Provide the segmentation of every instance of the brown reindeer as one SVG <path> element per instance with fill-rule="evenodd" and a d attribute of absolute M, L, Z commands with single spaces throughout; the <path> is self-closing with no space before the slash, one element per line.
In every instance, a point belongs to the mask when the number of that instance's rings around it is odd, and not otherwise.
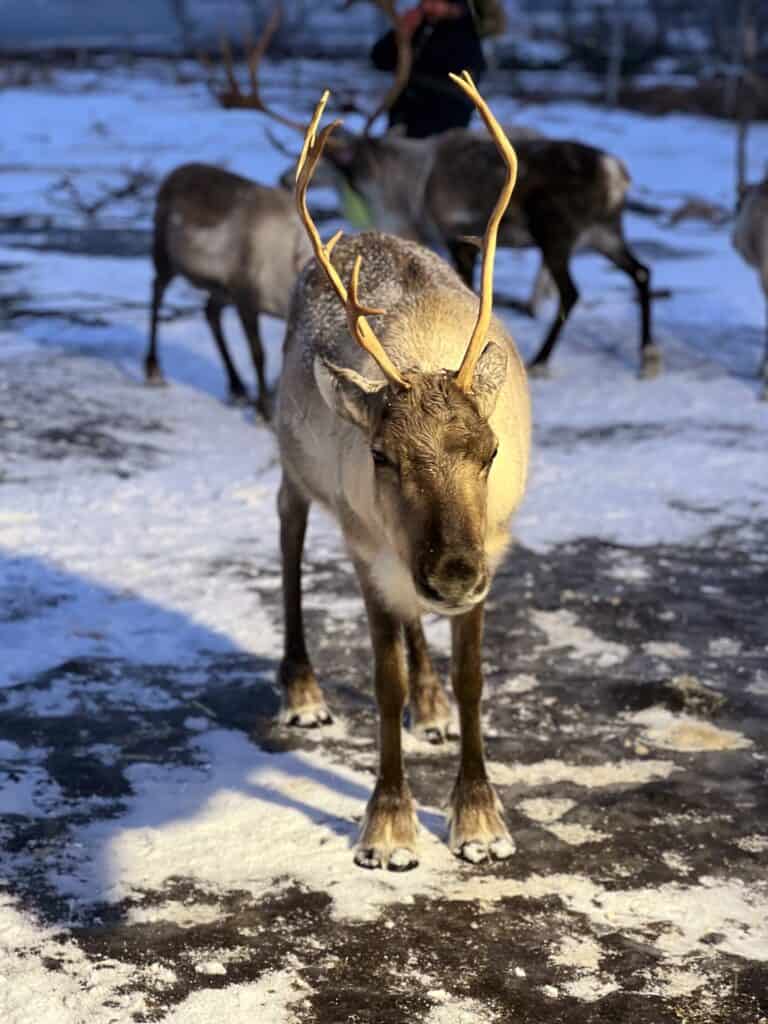
<path fill-rule="evenodd" d="M 762 289 L 766 299 L 766 328 L 765 349 L 759 374 L 762 379 L 761 398 L 768 401 L 768 174 L 761 183 L 742 188 L 732 238 L 733 245 L 747 263 L 755 267 L 758 273 Z"/>
<path fill-rule="evenodd" d="M 258 383 L 256 406 L 268 418 L 268 401 L 258 317 L 261 312 L 283 318 L 287 316 L 291 291 L 299 269 L 312 253 L 290 193 L 280 188 L 271 188 L 212 165 L 193 163 L 179 166 L 166 177 L 158 191 L 154 222 L 153 258 L 155 273 L 152 289 L 150 338 L 144 361 L 147 383 L 164 384 L 157 353 L 157 331 L 159 311 L 165 290 L 177 274 L 208 293 L 205 314 L 228 376 L 230 398 L 234 401 L 247 400 L 247 392 L 228 351 L 221 324 L 221 313 L 226 304 L 235 304 L 249 347 Z"/>
<path fill-rule="evenodd" d="M 336 517 L 350 551 L 365 601 L 374 653 L 374 683 L 379 712 L 379 771 L 354 856 L 359 866 L 403 870 L 417 866 L 415 808 L 402 763 L 401 734 L 404 706 L 409 701 L 414 728 L 441 737 L 450 718 L 449 702 L 430 661 L 419 617 L 427 610 L 452 617 L 452 678 L 461 727 L 460 766 L 451 801 L 451 850 L 469 861 L 508 857 L 515 850 L 485 768 L 481 723 L 483 605 L 495 570 L 509 542 L 509 520 L 524 492 L 528 459 L 531 416 L 524 367 L 506 329 L 492 314 L 492 273 L 498 226 L 515 184 L 515 153 L 468 76 L 454 79 L 475 102 L 505 159 L 507 174 L 484 238 L 481 300 L 439 256 L 413 242 L 374 232 L 322 243 L 306 207 L 306 190 L 334 123 L 315 136 L 328 94 L 323 95 L 307 134 L 297 176 L 297 199 L 316 255 L 298 278 L 288 322 L 276 417 L 282 473 L 279 501 L 285 619 L 284 654 L 279 671 L 287 725 L 314 726 L 331 720 L 307 652 L 302 621 L 301 560 L 309 505 L 316 500 Z"/>

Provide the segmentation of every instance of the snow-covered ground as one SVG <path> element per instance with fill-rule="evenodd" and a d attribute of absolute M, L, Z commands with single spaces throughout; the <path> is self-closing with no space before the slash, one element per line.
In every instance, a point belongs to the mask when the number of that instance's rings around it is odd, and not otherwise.
<path fill-rule="evenodd" d="M 757 400 L 765 308 L 755 275 L 729 247 L 729 227 L 687 222 L 675 228 L 629 215 L 626 232 L 668 297 L 654 303 L 654 328 L 666 371 L 652 383 L 636 376 L 638 313 L 628 283 L 595 256 L 580 255 L 573 266 L 582 297 L 553 358 L 553 380 L 533 382 L 535 450 L 529 493 L 514 525 L 523 561 L 504 568 L 489 606 L 489 757 L 520 847 L 511 867 L 471 869 L 457 864 L 443 842 L 443 811 L 455 755 L 407 738 L 423 824 L 422 865 L 404 876 L 358 870 L 350 853 L 376 765 L 364 619 L 334 525 L 318 515 L 308 539 L 308 617 L 320 667 L 332 678 L 337 718 L 323 733 L 297 739 L 275 726 L 274 670 L 281 648 L 274 439 L 263 423 L 224 402 L 225 380 L 193 289 L 174 284 L 159 339 L 169 389 L 146 390 L 140 377 L 151 275 L 147 256 L 152 189 L 106 207 L 92 224 L 66 203 L 65 175 L 87 201 L 139 169 L 155 180 L 184 160 L 210 160 L 270 184 L 286 166 L 255 113 L 218 111 L 202 84 L 146 64 L 130 71 L 58 73 L 53 86 L 0 93 L 0 308 L 9 314 L 0 334 L 0 779 L 0 1017 L 9 1024 L 135 1020 L 269 1022 L 380 1020 L 453 1024 L 551 1020 L 722 1021 L 766 1015 L 768 821 L 764 799 L 768 634 L 756 639 L 755 608 L 765 601 L 768 405 Z M 635 195 L 670 208 L 691 194 L 728 206 L 733 192 L 733 135 L 727 124 L 680 116 L 656 119 L 574 105 L 524 107 L 489 90 L 500 117 L 603 146 L 628 162 Z M 270 99 L 301 118 L 332 70 L 298 62 L 269 68 Z M 526 294 L 536 263 L 533 254 L 500 252 L 497 281 L 501 293 Z M 545 326 L 501 310 L 525 354 L 533 352 Z M 282 323 L 268 319 L 264 330 L 270 381 L 279 373 Z M 332 84 L 372 91 L 371 81 L 352 65 L 334 68 Z M 253 379 L 236 318 L 224 321 L 244 377 Z M 753 177 L 768 156 L 768 125 L 751 134 Z M 448 653 L 446 624 L 434 620 L 427 631 L 440 656 Z M 468 946 L 457 963 L 448 936 Z"/>

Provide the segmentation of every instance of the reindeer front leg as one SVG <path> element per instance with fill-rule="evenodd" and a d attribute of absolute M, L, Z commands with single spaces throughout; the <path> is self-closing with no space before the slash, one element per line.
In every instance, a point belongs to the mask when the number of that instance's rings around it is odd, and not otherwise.
<path fill-rule="evenodd" d="M 458 856 L 475 864 L 490 859 L 504 859 L 514 854 L 515 846 L 504 822 L 500 801 L 488 779 L 485 766 L 480 717 L 480 708 L 483 682 L 481 660 L 481 648 L 483 628 L 483 607 L 482 602 L 466 614 L 452 619 L 452 681 L 459 709 L 461 736 L 460 768 L 451 798 L 449 847 Z"/>
<path fill-rule="evenodd" d="M 369 580 L 365 568 L 359 564 L 357 568 L 365 599 L 374 654 L 375 689 L 379 715 L 379 772 L 374 790 L 369 800 L 355 855 L 355 863 L 368 869 L 386 867 L 390 870 L 402 871 L 411 869 L 419 865 L 415 850 L 418 827 L 412 795 L 404 774 L 401 739 L 403 710 L 408 696 L 408 680 L 401 622 L 385 608 Z"/>

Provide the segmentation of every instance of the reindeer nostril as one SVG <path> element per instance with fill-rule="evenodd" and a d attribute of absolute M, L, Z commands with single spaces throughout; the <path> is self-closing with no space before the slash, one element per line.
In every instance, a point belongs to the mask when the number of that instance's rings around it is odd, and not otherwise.
<path fill-rule="evenodd" d="M 465 558 L 457 557 L 446 560 L 442 565 L 440 574 L 441 578 L 451 582 L 468 584 L 476 580 L 479 574 L 477 566 Z"/>

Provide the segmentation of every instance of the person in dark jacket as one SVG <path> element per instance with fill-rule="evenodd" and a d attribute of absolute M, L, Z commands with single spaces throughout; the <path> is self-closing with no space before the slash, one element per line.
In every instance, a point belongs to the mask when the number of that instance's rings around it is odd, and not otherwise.
<path fill-rule="evenodd" d="M 413 61 L 408 83 L 389 111 L 389 126 L 404 125 L 407 137 L 420 138 L 458 127 L 467 127 L 474 109 L 473 105 L 448 78 L 448 73 L 469 70 L 476 82 L 487 67 L 468 0 L 422 0 L 419 4 L 402 15 L 403 25 L 412 45 Z M 396 67 L 397 50 L 394 30 L 390 30 L 372 47 L 371 60 L 378 69 L 390 71 Z"/>

